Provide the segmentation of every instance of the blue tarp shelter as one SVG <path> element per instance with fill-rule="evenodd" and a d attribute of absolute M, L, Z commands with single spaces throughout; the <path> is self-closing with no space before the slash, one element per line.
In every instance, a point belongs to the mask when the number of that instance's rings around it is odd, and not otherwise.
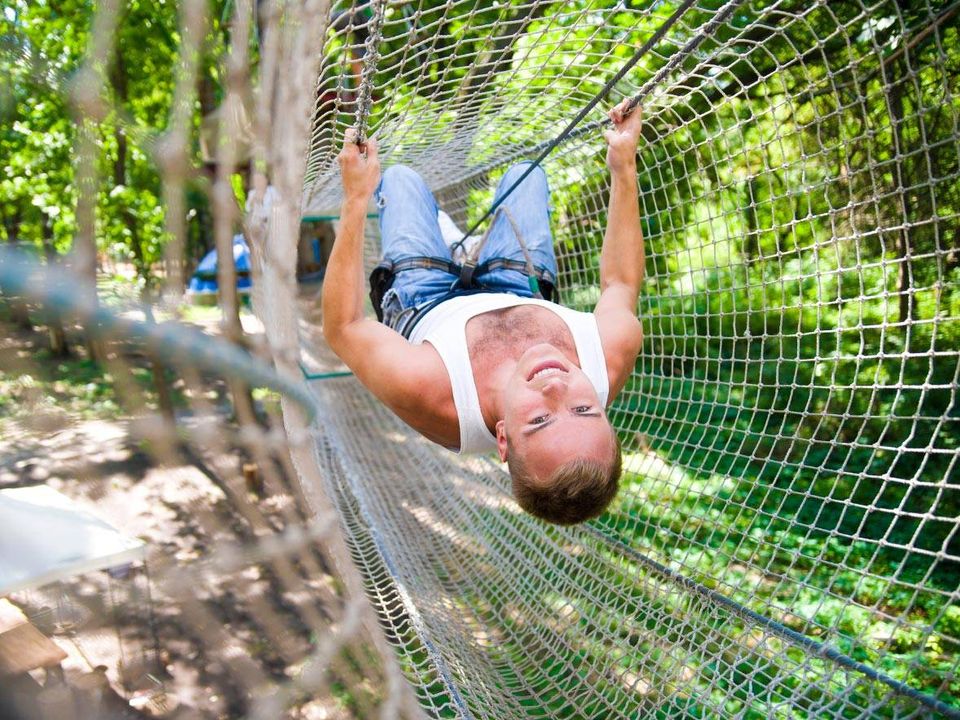
<path fill-rule="evenodd" d="M 217 295 L 217 253 L 215 248 L 209 252 L 201 261 L 192 276 L 188 286 L 188 292 L 197 295 Z M 249 293 L 251 286 L 251 262 L 249 248 L 243 235 L 238 233 L 233 239 L 233 251 L 234 261 L 237 273 L 237 288 L 240 293 Z"/>

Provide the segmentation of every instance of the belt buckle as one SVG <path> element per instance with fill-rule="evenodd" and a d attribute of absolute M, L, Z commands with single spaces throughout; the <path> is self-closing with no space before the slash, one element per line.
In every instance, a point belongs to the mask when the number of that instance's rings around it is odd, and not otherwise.
<path fill-rule="evenodd" d="M 473 287 L 474 277 L 474 273 L 477 267 L 476 261 L 472 260 L 468 260 L 462 264 L 460 269 L 459 284 L 462 287 L 468 289 Z"/>

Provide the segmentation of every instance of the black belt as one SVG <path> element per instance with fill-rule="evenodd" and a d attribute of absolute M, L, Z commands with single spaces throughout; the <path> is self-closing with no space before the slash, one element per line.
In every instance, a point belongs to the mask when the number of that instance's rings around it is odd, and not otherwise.
<path fill-rule="evenodd" d="M 443 295 L 415 309 L 412 314 L 405 319 L 401 326 L 393 328 L 408 340 L 413 330 L 420 321 L 433 309 L 442 303 L 455 297 L 467 296 L 470 295 L 488 293 L 493 291 L 478 288 L 468 289 L 458 288 L 454 288 Z"/>

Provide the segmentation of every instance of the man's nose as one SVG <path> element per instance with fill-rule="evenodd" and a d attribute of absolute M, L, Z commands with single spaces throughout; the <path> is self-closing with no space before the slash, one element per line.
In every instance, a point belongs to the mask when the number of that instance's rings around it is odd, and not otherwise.
<path fill-rule="evenodd" d="M 561 393 L 567 385 L 561 377 L 555 376 L 548 379 L 544 384 L 542 388 L 542 392 L 545 396 L 554 397 Z"/>

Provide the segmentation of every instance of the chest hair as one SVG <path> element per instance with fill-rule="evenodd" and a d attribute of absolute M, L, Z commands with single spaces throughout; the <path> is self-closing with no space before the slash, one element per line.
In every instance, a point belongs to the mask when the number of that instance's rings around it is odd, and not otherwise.
<path fill-rule="evenodd" d="M 536 344 L 549 343 L 561 349 L 575 352 L 575 346 L 569 328 L 556 314 L 545 308 L 530 306 L 519 306 L 485 313 L 471 319 L 467 325 L 467 342 L 471 361 L 475 369 L 500 362 L 505 358 L 518 358 L 526 349 Z"/>

